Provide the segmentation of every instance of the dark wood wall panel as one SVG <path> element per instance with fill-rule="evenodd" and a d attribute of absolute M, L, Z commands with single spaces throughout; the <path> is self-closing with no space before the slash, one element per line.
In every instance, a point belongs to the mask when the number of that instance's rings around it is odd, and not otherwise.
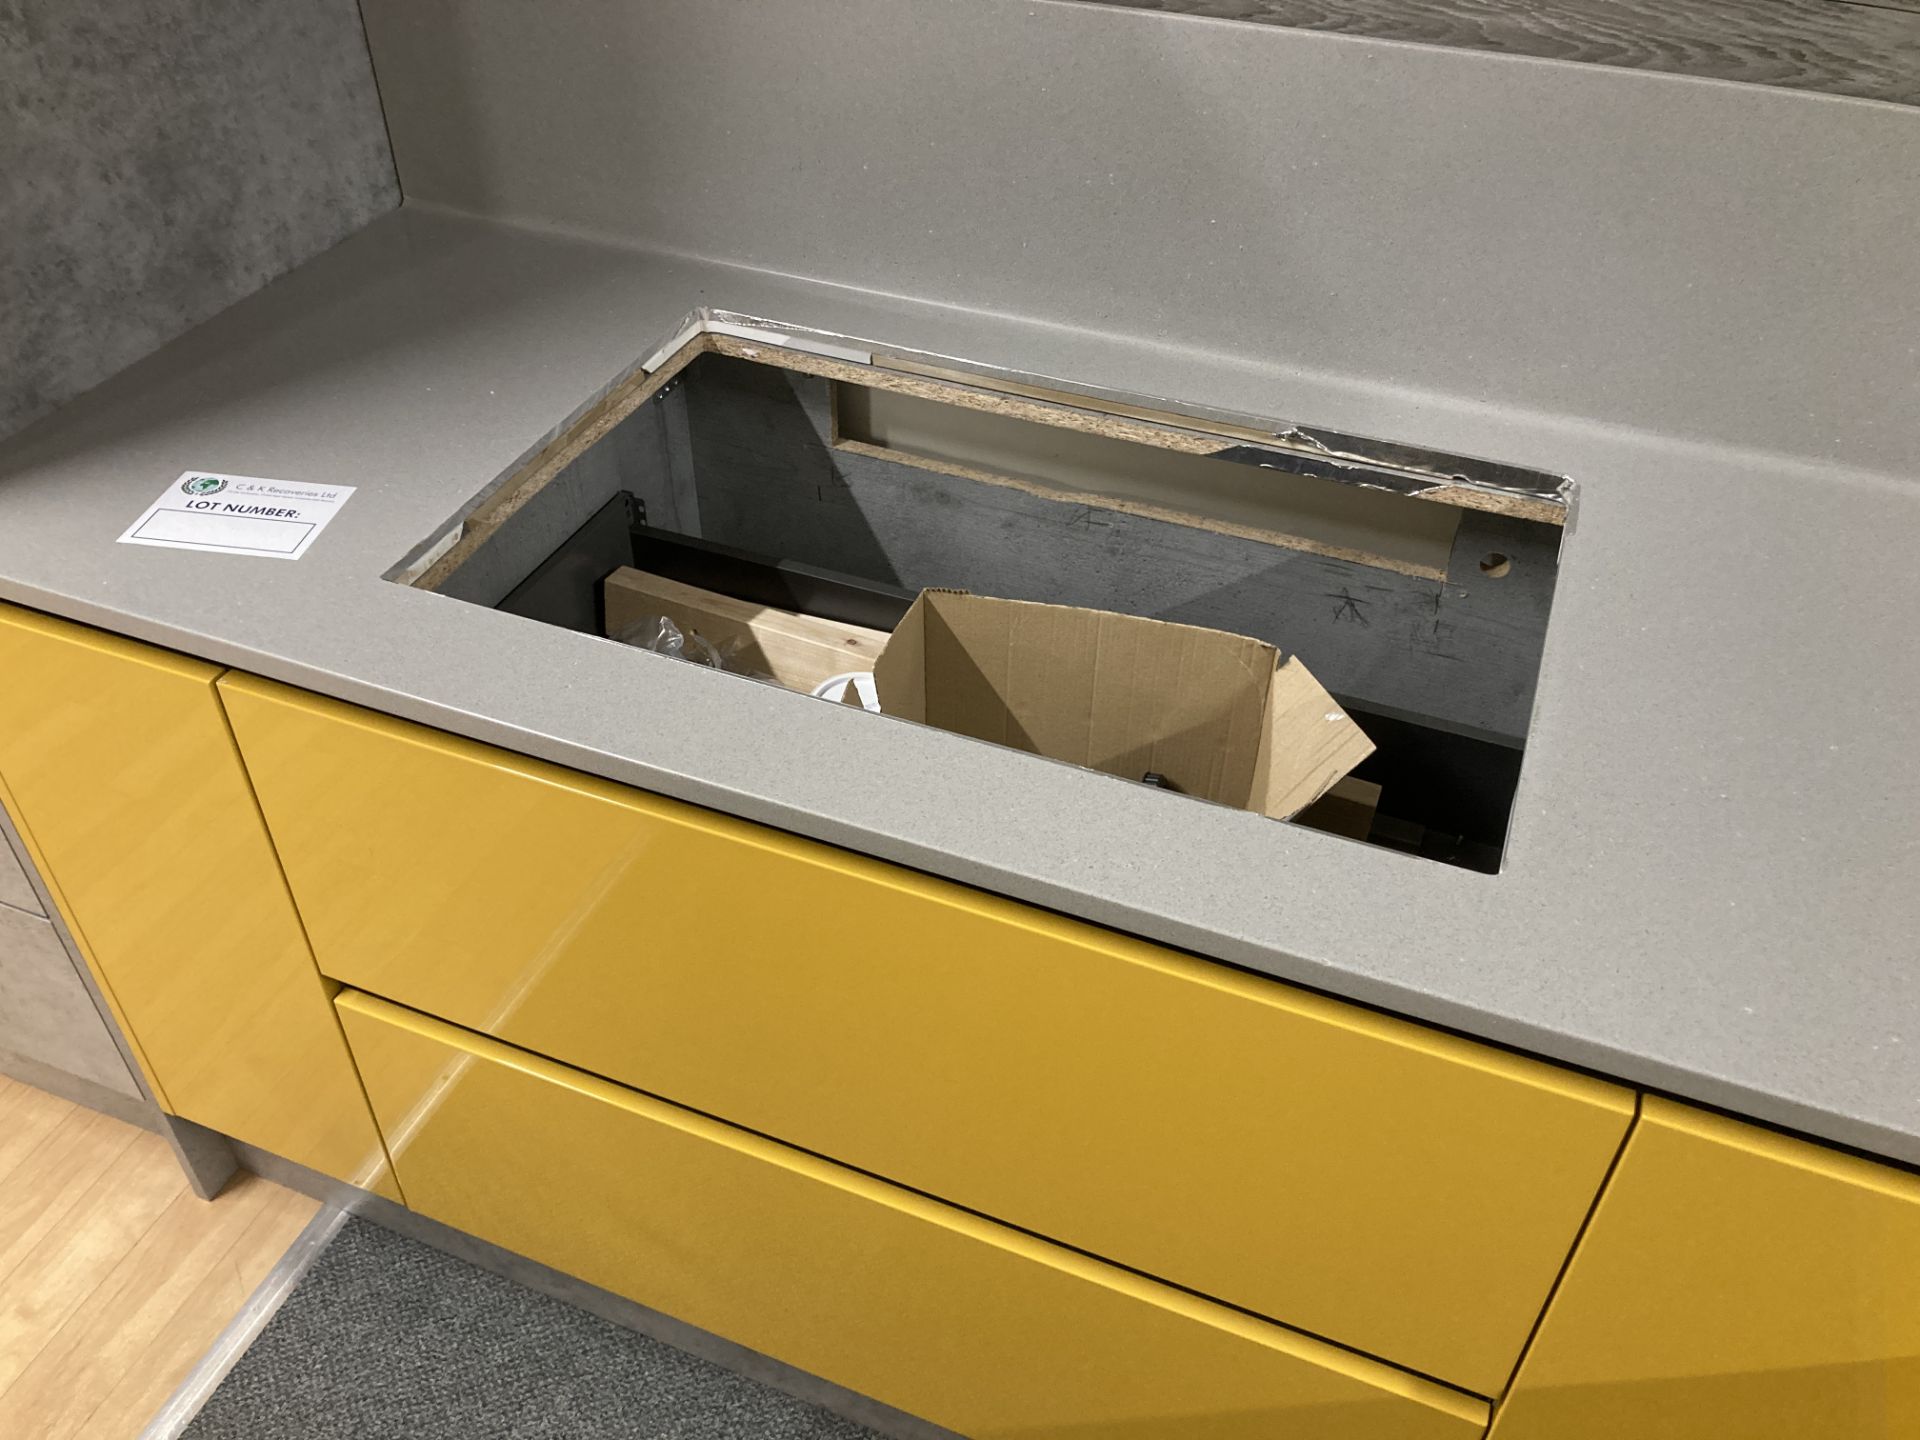
<path fill-rule="evenodd" d="M 1691 75 L 1841 94 L 1907 104 L 1920 104 L 1920 0 L 1617 0 L 1097 0 L 1116 5 Z"/>

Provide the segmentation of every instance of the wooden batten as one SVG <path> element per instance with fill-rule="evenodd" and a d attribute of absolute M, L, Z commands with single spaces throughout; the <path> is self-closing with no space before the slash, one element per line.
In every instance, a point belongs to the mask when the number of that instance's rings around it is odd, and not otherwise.
<path fill-rule="evenodd" d="M 852 672 L 871 671 L 888 641 L 886 633 L 829 620 L 761 606 L 635 569 L 623 568 L 607 578 L 604 585 L 607 636 L 644 644 L 626 633 L 652 616 L 666 617 L 683 632 L 697 635 L 715 648 L 729 670 L 768 676 L 787 688 L 810 693 L 829 678 Z"/>

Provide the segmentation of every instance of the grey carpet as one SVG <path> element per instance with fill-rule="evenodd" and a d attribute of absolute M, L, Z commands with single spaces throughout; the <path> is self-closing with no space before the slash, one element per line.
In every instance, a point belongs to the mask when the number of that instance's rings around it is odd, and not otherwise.
<path fill-rule="evenodd" d="M 636 1334 L 371 1224 L 350 1219 L 185 1432 L 191 1440 L 385 1440 L 491 1440 L 495 1437 L 582 1440 L 861 1440 L 874 1432 L 657 1341 Z"/>

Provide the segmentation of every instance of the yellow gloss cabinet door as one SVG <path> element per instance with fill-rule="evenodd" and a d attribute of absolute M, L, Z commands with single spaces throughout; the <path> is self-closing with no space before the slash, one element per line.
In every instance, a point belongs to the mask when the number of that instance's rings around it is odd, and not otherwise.
<path fill-rule="evenodd" d="M 1652 1097 L 1492 1429 L 1493 1440 L 1907 1440 L 1920 1434 L 1920 1178 Z"/>
<path fill-rule="evenodd" d="M 895 867 L 240 675 L 221 686 L 322 969 L 333 978 L 1468 1389 L 1494 1395 L 1504 1386 L 1623 1136 L 1633 1107 L 1625 1091 Z"/>
<path fill-rule="evenodd" d="M 1265 1440 L 1292 1434 L 1322 1440 L 1466 1440 L 1484 1433 L 1485 1403 L 1214 1305 L 721 1124 L 349 990 L 337 1002 L 404 1187 L 416 1210 L 977 1440 L 1076 1440 Z"/>
<path fill-rule="evenodd" d="M 333 1176 L 392 1193 L 390 1171 L 321 978 L 315 967 L 215 691 L 216 667 L 29 612 L 0 605 L 0 779 L 26 841 L 165 1109 Z"/>

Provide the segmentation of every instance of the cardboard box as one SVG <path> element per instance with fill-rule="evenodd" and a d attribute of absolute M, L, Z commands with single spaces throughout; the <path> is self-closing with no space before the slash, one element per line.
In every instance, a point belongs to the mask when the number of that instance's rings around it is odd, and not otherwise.
<path fill-rule="evenodd" d="M 951 590 L 926 590 L 916 599 L 874 667 L 883 712 L 1137 781 L 1154 772 L 1183 793 L 1287 819 L 1319 797 L 1373 750 L 1372 744 L 1299 660 L 1262 641 L 1209 629 L 1074 607 L 994 599 Z"/>

